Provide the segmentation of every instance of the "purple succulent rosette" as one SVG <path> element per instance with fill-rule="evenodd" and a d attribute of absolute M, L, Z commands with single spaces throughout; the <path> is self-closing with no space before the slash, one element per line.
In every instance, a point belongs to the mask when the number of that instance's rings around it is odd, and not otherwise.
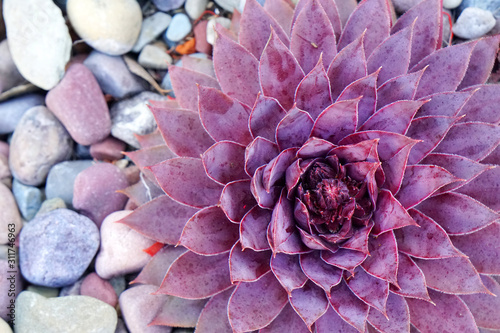
<path fill-rule="evenodd" d="M 363 0 L 342 25 L 334 0 L 300 0 L 294 10 L 285 0 L 267 0 L 263 8 L 254 0 L 247 0 L 240 20 L 229 30 L 218 27 L 212 62 L 205 60 L 169 68 L 177 102 L 156 102 L 151 107 L 166 145 L 151 137 L 141 139 L 144 148 L 128 155 L 141 167 L 151 188 L 159 187 L 148 200 L 143 187 L 131 187 L 125 192 L 138 203 L 145 203 L 120 222 L 165 245 L 152 259 L 135 281 L 159 286 L 157 293 L 176 296 L 177 307 L 168 304 L 159 310 L 152 324 L 175 326 L 196 326 L 196 332 L 399 332 L 476 332 L 480 329 L 500 330 L 500 296 L 500 286 L 496 275 L 500 274 L 500 167 L 500 111 L 500 85 L 485 85 L 494 63 L 500 40 L 498 35 L 441 49 L 442 3 L 438 0 L 424 0 L 393 22 L 387 0 Z"/>

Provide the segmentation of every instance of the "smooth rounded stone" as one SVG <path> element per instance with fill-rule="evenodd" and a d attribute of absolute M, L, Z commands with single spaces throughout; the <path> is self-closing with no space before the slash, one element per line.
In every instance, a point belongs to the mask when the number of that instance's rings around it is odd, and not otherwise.
<path fill-rule="evenodd" d="M 162 47 L 154 44 L 149 44 L 144 47 L 140 53 L 138 59 L 139 64 L 145 68 L 158 69 L 168 69 L 168 66 L 173 62 L 172 58 L 166 51 L 166 47 Z"/>
<path fill-rule="evenodd" d="M 9 163 L 13 176 L 26 185 L 30 185 L 37 186 L 43 183 L 51 167 L 59 162 L 66 160 L 71 156 L 73 143 L 67 131 L 55 116 L 45 106 L 37 106 L 28 110 L 20 120 L 12 137 L 10 146 Z"/>
<path fill-rule="evenodd" d="M 139 36 L 132 50 L 134 52 L 140 52 L 145 46 L 153 41 L 159 37 L 168 27 L 172 20 L 171 16 L 162 12 L 157 12 L 143 20 L 141 31 Z"/>
<path fill-rule="evenodd" d="M 75 296 L 80 295 L 80 291 L 84 278 L 81 278 L 74 283 L 72 285 L 66 286 L 60 289 L 59 297 L 71 296 Z"/>
<path fill-rule="evenodd" d="M 25 220 L 29 221 L 33 218 L 40 208 L 42 202 L 43 196 L 42 192 L 39 188 L 32 186 L 25 185 L 14 179 L 12 189 L 12 191 L 17 203 L 17 205 L 22 215 Z"/>
<path fill-rule="evenodd" d="M 109 215 L 103 222 L 101 228 L 101 246 L 95 262 L 96 273 L 103 279 L 109 279 L 113 277 L 123 275 L 141 270 L 151 257 L 143 250 L 153 245 L 156 242 L 148 238 L 133 230 L 124 224 L 116 222 L 122 219 L 132 211 L 118 211 Z"/>
<path fill-rule="evenodd" d="M 155 318 L 158 309 L 160 309 L 169 296 L 163 295 L 151 295 L 158 290 L 158 286 L 148 285 L 139 285 L 125 290 L 119 297 L 120 308 L 124 319 L 130 333 L 168 333 L 172 332 L 172 328 L 167 326 L 147 326 Z"/>
<path fill-rule="evenodd" d="M 447 9 L 453 9 L 458 7 L 462 2 L 462 0 L 443 0 L 443 7 Z"/>
<path fill-rule="evenodd" d="M 8 163 L 8 157 L 4 156 L 5 155 L 0 154 L 0 182 L 9 187 L 13 186 L 12 185 L 12 176 Z"/>
<path fill-rule="evenodd" d="M 76 142 L 83 145 L 89 145 L 101 141 L 109 135 L 111 126 L 109 111 L 106 101 L 97 81 L 90 70 L 85 66 L 81 64 L 74 64 L 69 68 L 61 82 L 47 94 L 46 99 L 47 106 L 59 119 Z"/>
<path fill-rule="evenodd" d="M 25 81 L 25 80 L 19 72 L 12 58 L 9 47 L 7 38 L 0 42 L 0 93 L 8 90 L 20 84 Z"/>
<path fill-rule="evenodd" d="M 111 133 L 114 137 L 119 139 L 136 148 L 140 147 L 139 143 L 134 134 L 144 135 L 153 132 L 156 127 L 156 123 L 152 114 L 147 105 L 148 101 L 153 100 L 158 101 L 167 100 L 168 98 L 159 94 L 148 92 L 143 92 L 131 98 L 116 103 L 112 106 L 110 111 L 112 124 Z"/>
<path fill-rule="evenodd" d="M 80 294 L 84 296 L 88 296 L 93 297 L 102 301 L 114 307 L 118 304 L 118 298 L 116 293 L 111 284 L 107 281 L 98 276 L 96 273 L 91 273 L 85 277 L 82 283 L 80 290 Z"/>
<path fill-rule="evenodd" d="M 29 285 L 26 289 L 27 290 L 38 294 L 47 298 L 58 297 L 59 293 L 59 289 L 57 288 L 52 288 L 40 286 L 33 285 Z"/>
<path fill-rule="evenodd" d="M 206 54 L 212 54 L 212 45 L 207 42 L 207 29 L 208 21 L 205 21 L 205 20 L 200 22 L 195 26 L 193 30 L 195 38 L 195 48 L 197 52 L 200 52 Z"/>
<path fill-rule="evenodd" d="M 152 0 L 152 1 L 157 8 L 161 11 L 168 12 L 166 11 L 174 10 L 179 8 L 184 4 L 185 0 Z"/>
<path fill-rule="evenodd" d="M 125 195 L 116 191 L 125 189 L 129 185 L 123 171 L 114 165 L 109 163 L 97 163 L 78 174 L 74 183 L 73 207 L 82 214 L 90 218 L 99 228 L 104 218 L 115 211 L 123 209 L 127 199 Z"/>
<path fill-rule="evenodd" d="M 123 156 L 122 152 L 125 151 L 126 145 L 124 142 L 112 137 L 108 137 L 102 141 L 95 143 L 90 146 L 90 153 L 93 158 L 99 160 L 109 160 L 114 161 L 122 158 Z"/>
<path fill-rule="evenodd" d="M 394 6 L 395 11 L 399 13 L 403 13 L 410 9 L 410 8 L 414 6 L 420 2 L 420 0 L 392 0 L 392 2 Z"/>
<path fill-rule="evenodd" d="M 184 7 L 187 14 L 192 20 L 194 20 L 198 19 L 205 10 L 207 6 L 208 2 L 208 0 L 186 0 Z"/>
<path fill-rule="evenodd" d="M 179 14 L 174 15 L 170 24 L 166 32 L 166 38 L 173 42 L 178 42 L 185 38 L 191 31 L 192 27 L 191 22 L 189 18 L 186 14 L 182 13 L 177 13 Z"/>
<path fill-rule="evenodd" d="M 82 276 L 96 253 L 99 246 L 99 232 L 95 224 L 86 217 L 68 209 L 58 209 L 37 217 L 23 227 L 19 237 L 20 255 L 20 266 L 21 272 L 25 279 L 34 284 L 49 287 L 60 287 L 73 284 Z"/>
<path fill-rule="evenodd" d="M 9 237 L 9 233 L 16 235 L 20 232 L 22 226 L 22 222 L 20 214 L 14 197 L 9 188 L 4 184 L 0 182 L 0 244 L 7 244 L 12 237 Z M 14 230 L 13 232 L 9 231 L 9 228 Z"/>
<path fill-rule="evenodd" d="M 56 164 L 51 168 L 46 180 L 45 192 L 47 199 L 57 198 L 61 198 L 68 207 L 72 207 L 73 196 L 75 179 L 79 173 L 95 164 L 92 160 L 78 160 L 76 161 L 67 161 Z"/>
<path fill-rule="evenodd" d="M 478 8 L 468 7 L 461 13 L 453 27 L 453 33 L 459 37 L 466 39 L 473 39 L 478 38 L 484 35 L 488 32 L 494 27 L 496 23 L 496 19 L 490 11 Z"/>
<path fill-rule="evenodd" d="M 141 79 L 130 72 L 125 62 L 121 56 L 112 56 L 93 50 L 83 63 L 94 75 L 98 82 L 100 87 L 104 93 L 119 99 L 123 98 L 129 95 L 135 94 L 145 89 L 141 80 Z"/>
<path fill-rule="evenodd" d="M 31 94 L 23 95 L 0 103 L 0 135 L 5 134 L 12 133 L 15 129 L 20 120 L 26 111 L 35 106 L 44 105 L 45 101 L 45 97 L 42 95 L 33 93 Z"/>
<path fill-rule="evenodd" d="M 215 17 L 217 18 L 212 18 L 208 20 L 207 28 L 206 33 L 206 39 L 209 44 L 213 45 L 215 42 L 216 36 L 215 27 L 217 23 L 221 24 L 224 28 L 229 29 L 231 25 L 231 20 L 227 18 L 223 17 Z"/>
<path fill-rule="evenodd" d="M 94 298 L 86 296 L 72 296 L 51 298 L 47 298 L 29 291 L 24 291 L 18 296 L 16 310 L 17 319 L 15 328 L 17 333 L 41 332 L 52 333 L 70 333 L 74 332 L 97 333 L 101 333 L 114 332 L 117 324 L 117 314 L 114 308 L 107 304 Z"/>
<path fill-rule="evenodd" d="M 7 333 L 12 333 L 12 330 L 5 320 L 4 320 L 0 318 L 0 332 Z"/>
<path fill-rule="evenodd" d="M 13 265 L 6 260 L 0 260 L 0 318 L 1 318 L 7 321 L 14 320 L 16 324 L 18 318 L 16 297 L 22 290 L 23 283 L 22 282 L 21 275 L 17 266 Z M 13 270 L 17 273 L 12 273 Z"/>
<path fill-rule="evenodd" d="M 140 7 L 136 0 L 68 0 L 67 5 L 67 11 L 69 19 L 73 27 L 80 37 L 88 44 L 95 49 L 110 55 L 121 55 L 130 51 L 134 45 L 140 33 L 142 22 L 142 12 Z"/>
<path fill-rule="evenodd" d="M 67 208 L 66 204 L 65 203 L 61 198 L 55 197 L 56 198 L 48 199 L 43 202 L 42 203 L 40 208 L 35 216 L 36 217 L 40 216 L 47 213 L 57 209 L 66 208 Z"/>
<path fill-rule="evenodd" d="M 491 11 L 496 17 L 500 17 L 500 12 L 499 14 L 498 10 L 500 7 L 500 0 L 463 0 L 461 4 L 458 9 L 460 13 L 462 11 L 466 8 L 471 7 L 481 8 L 482 9 Z"/>
<path fill-rule="evenodd" d="M 224 9 L 230 12 L 234 12 L 234 9 L 238 9 L 240 6 L 240 0 L 215 0 L 215 3 Z"/>
<path fill-rule="evenodd" d="M 40 88 L 48 90 L 54 87 L 64 75 L 66 62 L 70 59 L 72 41 L 62 13 L 52 0 L 27 0 L 23 1 L 13 0 L 4 0 L 3 5 L 3 13 L 6 25 L 10 51 L 17 68 L 24 78 Z"/>

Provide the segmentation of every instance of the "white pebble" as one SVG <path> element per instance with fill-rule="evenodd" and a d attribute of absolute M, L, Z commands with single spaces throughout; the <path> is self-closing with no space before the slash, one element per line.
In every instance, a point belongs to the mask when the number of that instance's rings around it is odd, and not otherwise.
<path fill-rule="evenodd" d="M 206 7 L 208 3 L 208 0 L 186 0 L 185 6 L 185 10 L 189 17 L 194 20 L 198 19 L 203 12 L 204 12 Z"/>
<path fill-rule="evenodd" d="M 172 20 L 171 16 L 162 12 L 158 12 L 153 15 L 143 20 L 141 31 L 136 43 L 131 51 L 136 52 L 140 52 L 144 46 L 148 44 L 160 36 L 168 27 Z"/>
<path fill-rule="evenodd" d="M 173 42 L 178 42 L 185 38 L 191 31 L 192 27 L 190 20 L 188 16 L 182 13 L 178 13 L 173 17 L 166 34 L 167 39 Z"/>
<path fill-rule="evenodd" d="M 443 0 L 443 7 L 447 9 L 453 9 L 458 7 L 462 2 L 462 0 Z"/>
<path fill-rule="evenodd" d="M 166 48 L 155 45 L 150 44 L 145 46 L 142 50 L 138 57 L 138 61 L 140 65 L 146 68 L 159 69 L 167 69 L 169 65 L 173 61 L 171 56 L 166 53 Z"/>
<path fill-rule="evenodd" d="M 207 42 L 212 45 L 215 43 L 215 28 L 217 23 L 221 24 L 224 28 L 229 29 L 231 24 L 231 20 L 227 18 L 223 17 L 219 17 L 215 18 L 212 18 L 208 20 L 207 29 Z"/>
<path fill-rule="evenodd" d="M 454 34 L 461 38 L 468 39 L 473 39 L 478 38 L 484 35 L 490 31 L 496 24 L 496 20 L 492 13 L 489 11 L 478 8 L 468 7 L 462 13 L 458 18 L 453 28 Z"/>

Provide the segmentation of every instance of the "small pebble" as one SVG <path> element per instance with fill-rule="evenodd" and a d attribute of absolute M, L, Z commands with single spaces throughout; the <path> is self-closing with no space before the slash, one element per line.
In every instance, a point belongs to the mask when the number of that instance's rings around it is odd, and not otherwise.
<path fill-rule="evenodd" d="M 156 126 L 155 120 L 147 105 L 148 101 L 153 100 L 160 101 L 167 100 L 167 97 L 151 92 L 143 92 L 131 98 L 116 103 L 112 106 L 110 111 L 112 124 L 111 133 L 114 137 L 123 141 L 136 148 L 139 148 L 139 144 L 134 134 L 144 135 L 150 133 L 155 130 Z"/>
<path fill-rule="evenodd" d="M 197 52 L 200 52 L 206 54 L 211 54 L 212 52 L 212 45 L 207 42 L 207 29 L 208 21 L 204 20 L 205 21 L 200 21 L 194 28 L 193 30 L 195 38 L 195 48 Z"/>
<path fill-rule="evenodd" d="M 92 47 L 97 50 L 110 55 L 121 55 L 130 51 L 134 45 L 140 33 L 142 22 L 142 12 L 140 7 L 136 0 L 106 0 L 105 2 L 100 0 L 89 0 L 85 1 L 77 0 L 68 0 L 67 5 L 67 11 L 69 19 L 74 29 L 83 40 Z"/>
<path fill-rule="evenodd" d="M 15 129 L 20 120 L 26 111 L 35 106 L 44 105 L 45 99 L 43 95 L 37 94 L 32 93 L 13 98 L 3 102 L 0 102 L 0 135 L 5 134 L 12 133 Z"/>
<path fill-rule="evenodd" d="M 108 216 L 103 222 L 101 228 L 101 246 L 98 254 L 96 258 L 95 266 L 96 272 L 101 278 L 106 279 L 134 272 L 141 270 L 151 257 L 142 250 L 153 245 L 156 242 L 131 229 L 123 223 L 115 223 L 131 213 L 131 211 L 117 211 Z"/>
<path fill-rule="evenodd" d="M 232 12 L 235 10 L 233 9 L 238 9 L 240 5 L 240 0 L 215 0 L 215 3 L 224 9 L 230 12 Z"/>
<path fill-rule="evenodd" d="M 66 286 L 60 289 L 59 297 L 70 296 L 75 296 L 80 295 L 80 291 L 84 278 L 81 278 L 74 283 L 68 286 Z"/>
<path fill-rule="evenodd" d="M 122 158 L 123 156 L 122 152 L 125 151 L 126 145 L 124 142 L 112 137 L 108 137 L 102 141 L 95 143 L 90 146 L 90 153 L 93 158 L 99 160 L 109 160 L 114 161 Z"/>
<path fill-rule="evenodd" d="M 500 7 L 500 0 L 463 0 L 458 8 L 459 12 L 463 11 L 465 8 L 470 7 L 474 7 L 482 9 L 491 11 L 494 15 L 498 17 L 499 15 L 498 11 Z"/>
<path fill-rule="evenodd" d="M 97 333 L 114 332 L 117 324 L 117 314 L 114 308 L 107 304 L 92 297 L 84 296 L 73 296 L 50 298 L 46 298 L 33 292 L 25 291 L 18 296 L 16 303 L 16 332 L 22 333 L 26 332 L 48 332 L 69 333 L 74 332 Z"/>
<path fill-rule="evenodd" d="M 127 287 L 127 283 L 124 276 L 117 276 L 110 279 L 109 278 L 109 282 L 112 286 L 116 294 L 116 295 L 120 295 L 126 288 Z"/>
<path fill-rule="evenodd" d="M 480 37 L 484 35 L 488 32 L 494 27 L 496 23 L 496 19 L 490 11 L 478 8 L 468 7 L 461 13 L 453 27 L 453 31 L 456 36 L 466 39 L 475 39 Z"/>
<path fill-rule="evenodd" d="M 40 286 L 32 285 L 30 285 L 25 289 L 31 292 L 34 292 L 38 294 L 47 298 L 58 297 L 59 293 L 59 289 L 57 288 L 52 288 Z"/>
<path fill-rule="evenodd" d="M 17 309 L 17 303 L 13 306 L 10 304 L 14 304 L 15 296 L 21 292 L 22 288 L 22 280 L 17 266 L 14 266 L 14 270 L 10 265 L 7 260 L 0 260 L 0 317 L 7 321 L 14 320 L 17 325 L 18 316 Z M 9 295 L 10 291 L 12 288 L 13 294 Z M 12 271 L 17 271 L 17 273 L 9 273 Z"/>
<path fill-rule="evenodd" d="M 189 18 L 186 14 L 182 13 L 177 13 L 179 14 L 174 15 L 170 24 L 166 32 L 166 38 L 173 42 L 178 42 L 185 38 L 192 30 L 192 26 Z"/>
<path fill-rule="evenodd" d="M 187 14 L 192 20 L 194 20 L 198 19 L 205 10 L 207 6 L 208 2 L 208 0 L 186 0 L 185 5 L 184 7 Z"/>
<path fill-rule="evenodd" d="M 39 188 L 32 186 L 25 185 L 14 179 L 12 188 L 13 194 L 15 198 L 20 211 L 22 215 L 25 220 L 29 221 L 33 218 L 40 208 L 42 201 L 43 194 Z"/>
<path fill-rule="evenodd" d="M 141 31 L 138 39 L 132 50 L 134 52 L 140 52 L 144 46 L 150 43 L 159 37 L 167 28 L 172 21 L 172 17 L 170 15 L 160 12 L 158 12 L 148 17 L 143 20 Z"/>
<path fill-rule="evenodd" d="M 47 94 L 46 99 L 47 106 L 58 118 L 66 128 L 74 140 L 80 144 L 85 145 L 89 145 L 100 141 L 107 137 L 110 132 L 111 124 L 108 107 L 97 81 L 90 70 L 82 64 L 75 64 L 69 68 L 61 82 Z"/>
<path fill-rule="evenodd" d="M 145 46 L 140 53 L 138 59 L 139 64 L 145 68 L 158 69 L 167 69 L 169 65 L 173 62 L 172 58 L 166 51 L 166 47 L 162 47 L 154 44 L 150 44 Z"/>
<path fill-rule="evenodd" d="M 12 333 L 12 330 L 9 325 L 6 321 L 0 318 L 0 332 L 7 333 Z"/>
<path fill-rule="evenodd" d="M 130 72 L 125 62 L 121 56 L 112 56 L 93 50 L 84 62 L 84 65 L 91 70 L 98 82 L 103 92 L 119 99 L 132 95 L 144 90 L 144 87 L 141 79 Z"/>
<path fill-rule="evenodd" d="M 443 0 L 443 7 L 447 9 L 453 9 L 458 7 L 462 2 L 462 0 Z"/>
<path fill-rule="evenodd" d="M 86 270 L 98 249 L 99 245 L 99 231 L 93 222 L 88 218 L 68 209 L 57 209 L 34 219 L 22 229 L 19 239 L 20 248 L 24 250 L 20 251 L 20 266 L 21 272 L 25 279 L 34 284 L 49 287 L 60 287 L 70 285 L 76 282 Z"/>
<path fill-rule="evenodd" d="M 166 11 L 174 10 L 179 8 L 183 5 L 185 0 L 152 0 L 155 6 L 161 11 L 168 12 Z"/>
<path fill-rule="evenodd" d="M 47 199 L 57 198 L 61 198 L 68 207 L 72 207 L 74 184 L 77 175 L 81 172 L 94 164 L 92 160 L 79 160 L 75 161 L 67 161 L 56 164 L 51 168 L 46 181 L 45 191 Z"/>
<path fill-rule="evenodd" d="M 9 159 L 10 168 L 14 177 L 24 184 L 36 186 L 40 185 L 44 182 L 51 167 L 59 162 L 66 160 L 71 156 L 73 143 L 67 131 L 55 116 L 45 106 L 37 106 L 30 109 L 24 114 L 15 130 L 11 140 Z"/>
<path fill-rule="evenodd" d="M 13 61 L 10 51 L 7 39 L 0 42 L 0 93 L 8 90 L 20 84 L 25 81 L 25 80 L 19 72 Z"/>
<path fill-rule="evenodd" d="M 2 154 L 0 154 L 0 182 L 9 187 L 13 186 L 12 185 L 12 176 L 8 163 L 8 157 Z"/>
<path fill-rule="evenodd" d="M 99 227 L 106 216 L 118 210 L 123 209 L 127 199 L 125 195 L 116 191 L 125 189 L 129 185 L 123 172 L 117 167 L 109 163 L 97 163 L 78 174 L 74 183 L 73 207 L 82 214 L 89 217 Z"/>
<path fill-rule="evenodd" d="M 61 198 L 56 197 L 54 198 L 45 200 L 42 204 L 35 217 L 37 217 L 52 211 L 58 209 L 66 208 L 67 207 L 65 203 Z"/>
<path fill-rule="evenodd" d="M 208 20 L 207 28 L 206 33 L 206 39 L 208 43 L 212 45 L 215 43 L 216 35 L 215 31 L 215 27 L 217 23 L 221 24 L 224 28 L 229 29 L 231 25 L 231 20 L 227 18 L 223 17 L 215 17 L 217 18 L 212 18 Z"/>
<path fill-rule="evenodd" d="M 146 333 L 170 333 L 173 328 L 166 326 L 147 326 L 154 318 L 157 312 L 163 305 L 169 296 L 163 295 L 151 295 L 158 290 L 158 286 L 148 285 L 140 285 L 128 289 L 121 294 L 119 299 L 121 311 L 127 326 L 131 333 L 139 332 Z"/>
<path fill-rule="evenodd" d="M 84 296 L 88 296 L 93 297 L 102 301 L 114 307 L 118 304 L 118 298 L 116 293 L 111 284 L 107 281 L 98 276 L 96 273 L 91 273 L 85 277 L 82 283 L 80 290 L 80 294 Z"/>

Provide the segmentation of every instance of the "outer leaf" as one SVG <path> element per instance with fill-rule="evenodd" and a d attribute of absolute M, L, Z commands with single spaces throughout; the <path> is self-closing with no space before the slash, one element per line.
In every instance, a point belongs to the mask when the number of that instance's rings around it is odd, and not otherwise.
<path fill-rule="evenodd" d="M 389 293 L 386 306 L 386 310 L 387 317 L 384 316 L 379 312 L 374 309 L 370 309 L 368 320 L 370 324 L 380 331 L 389 333 L 410 332 L 410 318 L 408 306 L 404 298 L 393 293 Z"/>
<path fill-rule="evenodd" d="M 420 81 L 425 70 L 425 69 L 416 72 L 403 75 L 393 78 L 387 81 L 383 84 L 377 89 L 377 104 L 376 108 L 379 109 L 384 106 L 397 101 L 402 100 L 413 100 L 415 96 L 418 85 Z"/>
<path fill-rule="evenodd" d="M 299 255 L 290 255 L 278 253 L 272 257 L 270 263 L 271 269 L 279 282 L 287 292 L 289 295 L 294 289 L 302 288 L 307 281 L 307 278 L 302 271 L 299 262 Z"/>
<path fill-rule="evenodd" d="M 327 263 L 342 269 L 347 270 L 352 272 L 358 266 L 366 259 L 367 255 L 361 252 L 345 249 L 340 249 L 334 253 L 327 251 L 321 251 L 321 259 Z"/>
<path fill-rule="evenodd" d="M 234 222 L 239 222 L 250 209 L 256 205 L 256 202 L 251 192 L 250 185 L 250 180 L 240 180 L 238 181 L 230 182 L 223 189 L 220 199 L 220 206 L 230 221 Z"/>
<path fill-rule="evenodd" d="M 295 156 L 298 148 L 290 148 L 285 150 L 284 150 L 276 157 L 267 164 L 263 171 L 262 182 L 267 192 L 269 192 L 272 186 L 276 184 L 280 179 L 285 176 L 286 170 L 291 163 L 295 160 Z"/>
<path fill-rule="evenodd" d="M 398 268 L 397 279 L 399 288 L 391 285 L 391 291 L 406 298 L 415 298 L 425 300 L 431 302 L 430 298 L 428 294 L 427 287 L 424 275 L 420 268 L 416 265 L 410 257 L 399 252 L 398 261 Z"/>
<path fill-rule="evenodd" d="M 365 161 L 370 162 L 378 162 L 379 160 L 377 149 L 379 139 L 373 139 L 371 140 L 367 140 L 351 145 L 344 145 L 336 147 L 331 150 L 328 155 L 336 155 L 341 163 L 354 162 L 361 162 Z"/>
<path fill-rule="evenodd" d="M 266 231 L 271 220 L 271 211 L 255 206 L 242 218 L 240 225 L 240 241 L 243 249 L 249 248 L 258 251 L 270 249 L 266 236 Z"/>
<path fill-rule="evenodd" d="M 201 312 L 207 301 L 206 299 L 195 300 L 191 300 L 175 297 L 168 297 L 167 300 L 149 325 L 174 326 L 187 327 L 191 327 L 195 326 Z"/>
<path fill-rule="evenodd" d="M 374 73 L 359 79 L 353 82 L 346 87 L 337 99 L 337 102 L 352 99 L 361 98 L 358 105 L 358 117 L 357 126 L 359 126 L 374 113 L 377 102 L 376 85 L 377 87 L 377 78 L 379 71 L 375 71 Z"/>
<path fill-rule="evenodd" d="M 269 191 L 266 190 L 263 183 L 262 184 L 264 170 L 268 165 L 263 165 L 257 169 L 251 181 L 251 191 L 258 204 L 260 208 L 274 209 L 275 204 L 279 197 L 281 192 L 281 186 L 274 186 L 270 187 Z"/>
<path fill-rule="evenodd" d="M 396 279 L 398 268 L 398 253 L 396 240 L 392 231 L 387 231 L 376 238 L 370 239 L 369 245 L 370 245 L 369 249 L 371 254 L 361 265 L 368 273 L 380 279 L 382 279 L 391 283 L 397 285 L 397 279 Z"/>
<path fill-rule="evenodd" d="M 268 272 L 255 282 L 241 282 L 236 288 L 229 301 L 228 308 L 228 316 L 232 329 L 237 332 L 245 332 L 263 328 L 273 321 L 279 314 L 288 301 L 287 295 L 272 273 Z M 251 312 L 252 316 L 247 315 Z"/>
<path fill-rule="evenodd" d="M 198 110 L 198 90 L 197 85 L 218 89 L 220 88 L 217 80 L 207 75 L 177 66 L 170 66 L 169 71 L 171 78 L 173 87 L 177 100 L 182 108 L 194 111 Z"/>
<path fill-rule="evenodd" d="M 338 268 L 332 266 L 321 260 L 318 250 L 310 253 L 300 255 L 300 264 L 303 272 L 311 281 L 315 283 L 320 287 L 326 292 L 329 297 L 330 291 L 333 286 L 337 285 L 341 282 L 342 278 L 342 270 Z"/>
<path fill-rule="evenodd" d="M 360 99 L 358 99 L 339 102 L 334 103 L 323 111 L 316 120 L 312 129 L 311 136 L 321 138 L 336 144 L 343 138 L 355 132 L 357 121 L 357 109 Z"/>
<path fill-rule="evenodd" d="M 360 332 L 364 332 L 367 318 L 369 310 L 369 306 L 354 295 L 347 286 L 346 282 L 343 282 L 333 288 L 332 289 L 330 300 L 331 305 L 341 318 L 354 327 Z"/>
<path fill-rule="evenodd" d="M 323 8 L 327 15 L 329 19 L 335 33 L 336 39 L 337 41 L 340 36 L 342 24 L 336 3 L 332 0 L 320 0 L 319 2 Z M 296 5 L 295 8 L 292 26 L 295 22 L 298 16 L 309 1 L 307 0 L 299 0 Z"/>
<path fill-rule="evenodd" d="M 325 155 L 336 146 L 328 141 L 321 139 L 316 138 L 312 137 L 297 151 L 297 157 L 303 159 L 312 158 L 320 156 L 327 156 Z"/>
<path fill-rule="evenodd" d="M 182 67 L 198 72 L 205 74 L 214 78 L 216 78 L 213 61 L 211 59 L 199 58 L 188 55 L 184 55 L 181 59 L 182 59 Z"/>
<path fill-rule="evenodd" d="M 390 191 L 383 189 L 378 193 L 377 207 L 373 216 L 373 220 L 375 224 L 373 230 L 373 235 L 379 235 L 387 231 L 404 227 L 417 225 L 416 223 L 400 203 L 394 197 Z"/>
<path fill-rule="evenodd" d="M 478 326 L 491 329 L 500 329 L 500 318 L 499 314 L 500 304 L 500 285 L 491 277 L 482 275 L 481 277 L 484 284 L 496 297 L 492 297 L 492 295 L 476 294 L 459 296 L 466 304 L 469 310 L 471 311 Z"/>
<path fill-rule="evenodd" d="M 269 162 L 279 154 L 279 150 L 276 144 L 268 140 L 261 137 L 257 137 L 245 148 L 245 170 L 248 175 L 253 176 L 257 168 L 261 167 Z"/>
<path fill-rule="evenodd" d="M 384 172 L 385 178 L 385 182 L 383 186 L 387 188 L 393 195 L 399 191 L 403 178 L 406 167 L 408 163 L 408 159 L 412 149 L 416 143 L 410 143 L 404 147 L 390 159 L 382 163 L 382 168 Z"/>
<path fill-rule="evenodd" d="M 238 281 L 250 282 L 258 280 L 261 276 L 270 270 L 269 264 L 272 253 L 269 251 L 256 252 L 250 249 L 243 250 L 239 242 L 237 242 L 231 250 L 229 258 L 229 264 L 232 284 Z"/>
<path fill-rule="evenodd" d="M 157 129 L 152 132 L 148 134 L 142 135 L 140 135 L 136 134 L 136 137 L 142 149 L 146 148 L 165 144 L 164 140 L 159 130 Z"/>
<path fill-rule="evenodd" d="M 284 0 L 271 0 L 264 3 L 264 7 L 265 11 L 271 15 L 279 24 L 287 35 L 288 37 L 291 30 L 293 14 L 294 11 L 291 3 Z"/>
<path fill-rule="evenodd" d="M 361 125 L 359 129 L 360 131 L 369 130 L 377 130 L 388 131 L 401 134 L 405 134 L 414 116 L 418 110 L 426 101 L 412 101 L 402 100 L 390 104 L 380 109 Z"/>
<path fill-rule="evenodd" d="M 464 93 L 470 93 L 472 96 L 465 104 L 458 114 L 466 116 L 462 119 L 465 121 L 476 121 L 488 123 L 499 124 L 500 122 L 500 116 L 497 109 L 495 108 L 500 102 L 500 86 L 496 85 L 482 85 L 474 86 L 468 89 L 466 89 Z"/>
<path fill-rule="evenodd" d="M 471 89 L 466 91 L 460 92 L 444 92 L 433 94 L 427 97 L 431 100 L 422 106 L 417 114 L 417 117 L 432 116 L 441 116 L 452 117 L 457 116 L 462 109 L 470 100 L 472 96 L 474 96 L 476 89 Z"/>
<path fill-rule="evenodd" d="M 365 272 L 362 268 L 358 267 L 350 278 L 347 279 L 347 284 L 349 288 L 356 296 L 369 305 L 386 315 L 386 308 L 387 298 L 389 294 L 389 284 L 388 282 L 377 278 Z"/>
<path fill-rule="evenodd" d="M 251 132 L 254 137 L 260 136 L 274 142 L 275 140 L 275 128 L 281 120 L 286 114 L 286 112 L 275 98 L 259 95 L 250 115 L 249 123 Z"/>
<path fill-rule="evenodd" d="M 304 321 L 310 330 L 312 326 L 327 310 L 329 306 L 329 301 L 325 293 L 325 291 L 310 281 L 309 281 L 301 288 L 293 290 L 289 298 L 290 300 L 290 304 Z"/>
<path fill-rule="evenodd" d="M 229 299 L 234 290 L 233 289 L 229 289 L 214 296 L 207 302 L 200 315 L 196 327 L 196 333 L 232 333 L 227 314 L 227 307 Z"/>
<path fill-rule="evenodd" d="M 244 170 L 245 161 L 244 156 L 246 151 L 244 146 L 231 141 L 219 141 L 203 153 L 201 158 L 206 172 L 209 177 L 222 184 L 226 184 L 229 182 L 236 180 L 247 179 L 248 177 Z"/>
<path fill-rule="evenodd" d="M 487 206 L 494 211 L 499 212 L 500 210 L 500 200 L 498 200 L 498 194 L 500 178 L 500 167 L 497 167 L 487 170 L 472 181 L 461 188 L 457 190 L 459 192 L 472 197 Z"/>
<path fill-rule="evenodd" d="M 306 112 L 298 109 L 297 107 L 293 107 L 282 120 L 281 120 L 276 129 L 276 140 L 280 150 L 295 147 L 301 147 L 307 140 L 311 132 L 314 122 L 310 115 Z"/>
<path fill-rule="evenodd" d="M 304 322 L 300 317 L 288 303 L 276 318 L 267 326 L 261 329 L 258 333 L 264 333 L 283 332 L 287 331 L 299 333 L 306 333 L 310 332 Z"/>
<path fill-rule="evenodd" d="M 316 323 L 316 329 L 317 333 L 357 333 L 360 331 L 355 328 L 343 319 L 330 307 L 329 307 L 327 311 Z"/>
<path fill-rule="evenodd" d="M 153 285 L 159 287 L 161 284 L 166 272 L 172 263 L 182 254 L 186 252 L 186 249 L 182 247 L 176 247 L 167 245 L 158 251 L 144 267 L 138 276 L 134 280 L 129 283 L 134 284 L 136 283 Z"/>
<path fill-rule="evenodd" d="M 229 274 L 228 259 L 229 253 L 226 253 L 213 256 L 201 256 L 189 251 L 177 258 L 173 263 L 168 270 L 160 288 L 157 292 L 159 294 L 165 294 L 190 299 L 197 299 L 206 298 L 214 295 L 231 287 L 231 282 L 229 278 Z"/>

